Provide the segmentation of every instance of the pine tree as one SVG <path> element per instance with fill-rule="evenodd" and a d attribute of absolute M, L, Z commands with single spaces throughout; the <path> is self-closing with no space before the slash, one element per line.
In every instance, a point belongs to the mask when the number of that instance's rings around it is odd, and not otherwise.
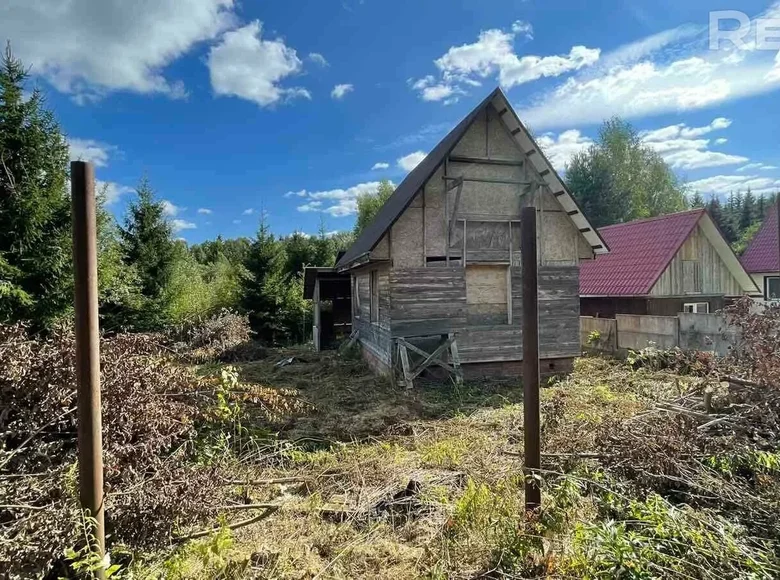
<path fill-rule="evenodd" d="M 67 194 L 68 150 L 65 139 L 51 112 L 45 109 L 42 94 L 35 89 L 29 97 L 23 93 L 27 73 L 22 63 L 13 57 L 9 44 L 0 63 L 0 318 L 13 320 L 28 319 L 41 328 L 69 311 L 72 300 L 72 268 L 69 198 Z"/>
<path fill-rule="evenodd" d="M 720 229 L 726 239 L 729 243 L 733 243 L 737 238 L 731 222 L 726 215 L 718 199 L 712 196 L 706 207 L 713 220 Z"/>
<path fill-rule="evenodd" d="M 143 178 L 136 191 L 138 199 L 129 206 L 125 222 L 125 227 L 120 230 L 124 263 L 134 268 L 138 278 L 142 304 L 131 312 L 124 324 L 137 330 L 153 330 L 161 328 L 169 321 L 171 297 L 167 291 L 175 267 L 176 249 L 171 226 L 165 218 L 162 202 L 157 201 L 147 179 Z"/>

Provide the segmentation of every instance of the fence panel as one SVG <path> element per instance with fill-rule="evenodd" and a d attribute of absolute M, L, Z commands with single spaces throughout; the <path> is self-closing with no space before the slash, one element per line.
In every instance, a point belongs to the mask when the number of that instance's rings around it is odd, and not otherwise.
<path fill-rule="evenodd" d="M 677 317 L 669 317 L 638 315 L 616 315 L 618 348 L 623 349 L 640 350 L 647 347 L 651 341 L 658 349 L 670 349 L 679 345 L 679 322 Z"/>

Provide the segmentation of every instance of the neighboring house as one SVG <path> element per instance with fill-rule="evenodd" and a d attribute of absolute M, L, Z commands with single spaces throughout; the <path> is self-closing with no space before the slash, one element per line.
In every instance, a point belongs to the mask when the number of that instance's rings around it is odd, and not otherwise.
<path fill-rule="evenodd" d="M 581 315 L 614 318 L 616 314 L 627 314 L 673 316 L 680 312 L 707 313 L 718 310 L 735 297 L 747 294 L 757 294 L 758 290 L 707 211 L 702 208 L 683 212 L 604 227 L 599 232 L 610 248 L 610 253 L 582 265 L 580 280 Z"/>
<path fill-rule="evenodd" d="M 770 208 L 759 231 L 748 246 L 741 259 L 742 265 L 751 276 L 758 287 L 764 300 L 780 300 L 780 244 L 778 240 L 778 224 L 777 205 Z"/>
<path fill-rule="evenodd" d="M 365 359 L 379 372 L 389 372 L 401 353 L 400 344 L 438 335 L 454 338 L 462 368 L 465 374 L 480 375 L 517 372 L 522 358 L 522 315 L 519 219 L 523 206 L 538 207 L 539 300 L 540 352 L 543 373 L 565 370 L 579 353 L 579 261 L 607 251 L 607 247 L 582 214 L 566 187 L 515 113 L 503 92 L 497 88 L 448 134 L 403 181 L 335 267 L 337 271 L 351 274 L 353 319 L 352 324 Z"/>

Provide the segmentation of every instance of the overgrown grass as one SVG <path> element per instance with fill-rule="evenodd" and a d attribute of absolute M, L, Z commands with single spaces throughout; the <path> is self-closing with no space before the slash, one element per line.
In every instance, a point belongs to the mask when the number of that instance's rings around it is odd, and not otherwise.
<path fill-rule="evenodd" d="M 456 393 L 447 385 L 423 385 L 409 393 L 375 378 L 357 361 L 340 361 L 333 355 L 289 350 L 241 367 L 241 377 L 268 388 L 292 391 L 306 405 L 272 421 L 254 416 L 253 427 L 279 434 L 254 453 L 237 451 L 236 460 L 248 482 L 293 476 L 297 481 L 242 487 L 245 504 L 274 503 L 283 507 L 258 523 L 233 530 L 227 540 L 198 540 L 197 546 L 210 546 L 219 553 L 204 565 L 203 549 L 190 544 L 136 563 L 134 570 L 155 569 L 156 577 L 363 578 L 577 577 L 589 578 L 714 578 L 773 577 L 779 574 L 776 537 L 757 539 L 755 531 L 731 518 L 722 503 L 682 500 L 662 485 L 659 492 L 640 485 L 619 469 L 575 456 L 584 453 L 597 457 L 612 426 L 636 424 L 658 401 L 673 399 L 702 387 L 706 379 L 597 358 L 579 359 L 571 376 L 544 389 L 542 396 L 544 453 L 543 511 L 531 514 L 524 513 L 520 385 L 510 383 L 467 385 Z M 777 452 L 745 449 L 728 453 L 715 449 L 695 460 L 735 486 L 747 486 L 777 507 Z M 257 512 L 227 512 L 229 524 Z M 279 368 L 274 364 L 293 355 L 294 363 Z"/>

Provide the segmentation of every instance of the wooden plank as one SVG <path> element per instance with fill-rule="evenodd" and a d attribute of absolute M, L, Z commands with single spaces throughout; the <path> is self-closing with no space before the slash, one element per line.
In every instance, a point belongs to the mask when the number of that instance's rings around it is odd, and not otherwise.
<path fill-rule="evenodd" d="M 411 375 L 411 369 L 408 354 L 405 343 L 398 341 L 399 357 L 401 361 L 404 382 L 404 386 L 408 389 L 412 389 L 414 385 L 413 382 L 413 378 Z"/>
<path fill-rule="evenodd" d="M 514 166 L 521 167 L 524 163 L 521 161 L 488 158 L 480 157 L 472 157 L 451 155 L 449 158 L 450 162 L 458 163 L 475 164 L 495 165 L 506 166 Z"/>

